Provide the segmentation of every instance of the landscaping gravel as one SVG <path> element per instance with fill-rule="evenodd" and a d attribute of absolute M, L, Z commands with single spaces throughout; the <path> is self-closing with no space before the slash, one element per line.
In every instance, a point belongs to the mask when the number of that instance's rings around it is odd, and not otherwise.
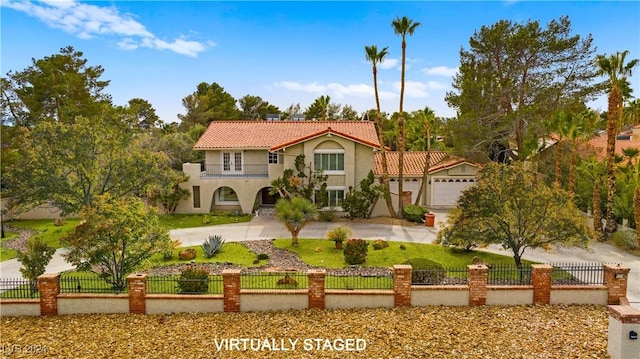
<path fill-rule="evenodd" d="M 1 322 L 2 357 L 13 357 L 20 350 L 19 357 L 82 358 L 375 358 L 606 358 L 608 316 L 606 306 L 484 306 L 480 307 L 420 307 L 410 308 L 339 310 L 332 311 L 306 310 L 278 312 L 153 315 L 83 315 L 40 317 L 2 317 Z"/>

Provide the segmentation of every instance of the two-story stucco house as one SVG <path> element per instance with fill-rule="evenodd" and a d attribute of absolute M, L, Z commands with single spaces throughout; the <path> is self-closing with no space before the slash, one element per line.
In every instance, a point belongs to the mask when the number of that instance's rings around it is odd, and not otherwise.
<path fill-rule="evenodd" d="M 360 182 L 374 167 L 374 156 L 380 147 L 373 121 L 329 121 L 325 122 L 305 121 L 212 121 L 204 133 L 194 146 L 194 150 L 205 151 L 205 163 L 184 163 L 183 170 L 189 177 L 189 181 L 180 185 L 191 192 L 190 199 L 181 201 L 176 209 L 177 213 L 205 213 L 218 210 L 237 210 L 243 213 L 252 213 L 255 207 L 274 205 L 276 198 L 268 194 L 273 180 L 282 176 L 285 169 L 294 168 L 295 157 L 304 153 L 306 163 L 312 165 L 314 169 L 321 169 L 328 177 L 327 184 L 331 206 L 338 204 L 350 186 L 358 188 Z"/>

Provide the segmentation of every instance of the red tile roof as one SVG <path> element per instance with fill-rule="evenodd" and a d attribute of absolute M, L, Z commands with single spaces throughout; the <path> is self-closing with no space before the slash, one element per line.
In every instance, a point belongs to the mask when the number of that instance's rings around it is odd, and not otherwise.
<path fill-rule="evenodd" d="M 196 150 L 219 149 L 233 148 L 244 149 L 266 149 L 277 150 L 316 137 L 330 133 L 337 136 L 347 138 L 372 147 L 380 147 L 373 122 L 365 121 L 212 121 L 204 133 L 192 148 Z"/>
<path fill-rule="evenodd" d="M 405 152 L 404 159 L 404 170 L 403 175 L 409 177 L 419 177 L 423 175 L 424 166 L 426 158 L 427 151 L 420 151 L 418 152 Z M 430 167 L 429 172 L 431 173 L 466 162 L 472 164 L 474 164 L 462 158 L 451 156 L 443 151 L 431 151 L 430 160 Z M 388 165 L 389 175 L 393 177 L 397 177 L 399 173 L 399 160 L 398 156 L 399 152 L 386 152 Z M 382 175 L 382 153 L 378 152 L 375 156 L 375 175 Z"/>
<path fill-rule="evenodd" d="M 589 141 L 585 145 L 587 152 L 595 153 L 599 160 L 604 160 L 606 157 L 607 133 L 603 133 Z M 624 149 L 631 148 L 640 149 L 640 139 L 633 136 L 632 131 L 628 131 L 627 133 L 622 133 L 625 135 L 630 135 L 631 139 L 627 140 L 623 140 L 617 139 L 615 145 L 615 154 L 622 156 L 622 150 Z M 634 130 L 638 131 L 639 129 Z"/>

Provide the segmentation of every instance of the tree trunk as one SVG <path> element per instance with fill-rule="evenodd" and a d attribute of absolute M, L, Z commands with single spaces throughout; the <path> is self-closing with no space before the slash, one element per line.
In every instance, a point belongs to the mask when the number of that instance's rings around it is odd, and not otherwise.
<path fill-rule="evenodd" d="M 640 187 L 636 187 L 634 191 L 634 196 L 633 200 L 634 204 L 634 212 L 635 226 L 637 238 L 638 245 L 640 248 Z"/>
<path fill-rule="evenodd" d="M 577 166 L 576 165 L 577 156 L 576 151 L 576 145 L 574 141 L 571 146 L 570 161 L 569 176 L 568 191 L 572 197 L 573 197 L 575 193 L 576 171 Z"/>
<path fill-rule="evenodd" d="M 564 142 L 560 140 L 556 143 L 555 166 L 555 173 L 554 186 L 558 187 L 558 189 L 561 185 L 561 170 L 562 160 L 563 148 Z"/>
<path fill-rule="evenodd" d="M 617 124 L 619 117 L 621 102 L 621 95 L 618 87 L 615 83 L 611 89 L 608 99 L 607 137 L 606 155 L 607 159 L 607 192 L 606 215 L 606 221 L 604 233 L 605 239 L 610 239 L 613 234 L 617 229 L 617 225 L 615 220 L 614 203 L 616 186 L 615 155 L 615 146 L 617 131 Z"/>
<path fill-rule="evenodd" d="M 291 232 L 292 236 L 292 246 L 294 247 L 298 247 L 298 237 L 299 231 L 293 231 Z"/>
<path fill-rule="evenodd" d="M 424 166 L 422 179 L 414 205 L 419 205 L 420 201 L 423 197 L 425 201 L 424 205 L 426 205 L 426 195 L 423 194 L 426 192 L 426 185 L 428 181 L 428 174 L 430 166 L 430 161 L 431 155 L 430 151 L 431 147 L 430 136 L 430 126 L 425 122 L 425 134 L 427 141 L 427 148 L 425 164 Z"/>
<path fill-rule="evenodd" d="M 402 57 L 401 80 L 401 85 L 399 109 L 398 126 L 398 180 L 399 206 L 398 217 L 403 219 L 404 215 L 403 212 L 404 204 L 403 202 L 404 198 L 403 194 L 404 168 L 403 169 L 404 162 L 405 140 L 405 134 L 403 114 L 403 103 L 405 83 L 405 72 L 406 50 L 406 43 L 403 36 L 402 45 Z"/>
<path fill-rule="evenodd" d="M 387 208 L 389 213 L 392 218 L 396 217 L 390 193 L 389 174 L 388 170 L 388 166 L 386 154 L 386 149 L 384 143 L 383 129 L 381 117 L 379 98 L 377 86 L 377 70 L 375 66 L 373 67 L 374 85 L 374 89 L 376 102 L 377 114 L 375 122 L 376 127 L 381 148 L 382 166 L 382 183 L 385 188 L 384 196 Z"/>
<path fill-rule="evenodd" d="M 593 227 L 596 234 L 596 241 L 604 241 L 603 231 L 602 230 L 601 205 L 601 191 L 598 179 L 594 179 L 594 186 L 592 203 L 593 209 Z"/>

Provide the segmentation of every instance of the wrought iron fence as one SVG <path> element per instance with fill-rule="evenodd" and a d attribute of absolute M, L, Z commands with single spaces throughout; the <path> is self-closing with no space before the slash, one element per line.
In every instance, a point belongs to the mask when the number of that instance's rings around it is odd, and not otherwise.
<path fill-rule="evenodd" d="M 604 274 L 603 265 L 600 263 L 558 263 L 550 265 L 553 267 L 552 274 L 552 284 L 559 285 L 600 285 L 604 284 Z"/>
<path fill-rule="evenodd" d="M 531 266 L 523 264 L 519 269 L 516 265 L 507 264 L 495 264 L 489 265 L 488 280 L 488 285 L 531 285 Z"/>
<path fill-rule="evenodd" d="M 205 279 L 192 279 L 180 278 L 180 275 L 166 275 L 162 276 L 151 276 L 146 278 L 147 293 L 152 294 L 223 294 L 223 280 L 221 276 L 217 275 L 210 275 Z"/>
<path fill-rule="evenodd" d="M 243 273 L 241 276 L 241 289 L 304 289 L 308 288 L 308 277 L 306 273 L 294 272 L 259 272 L 255 273 Z"/>
<path fill-rule="evenodd" d="M 101 277 L 94 273 L 88 273 L 76 272 L 67 274 L 63 273 L 60 276 L 60 293 L 107 293 L 114 294 L 125 293 L 127 292 L 126 277 L 119 287 L 114 277 Z"/>
<path fill-rule="evenodd" d="M 462 285 L 467 284 L 468 269 L 466 267 L 437 267 L 422 269 L 417 269 L 412 271 L 412 285 Z"/>
<path fill-rule="evenodd" d="M 39 298 L 39 291 L 36 282 L 31 282 L 30 280 L 22 278 L 0 278 L 0 298 L 5 299 L 22 299 Z"/>
<path fill-rule="evenodd" d="M 219 164 L 202 164 L 201 167 L 203 177 L 268 177 L 268 164 L 244 164 L 236 166 L 235 164 L 231 165 Z"/>
<path fill-rule="evenodd" d="M 393 289 L 393 274 L 391 273 L 387 275 L 327 275 L 325 278 L 325 288 L 328 289 L 364 290 L 386 290 Z"/>

